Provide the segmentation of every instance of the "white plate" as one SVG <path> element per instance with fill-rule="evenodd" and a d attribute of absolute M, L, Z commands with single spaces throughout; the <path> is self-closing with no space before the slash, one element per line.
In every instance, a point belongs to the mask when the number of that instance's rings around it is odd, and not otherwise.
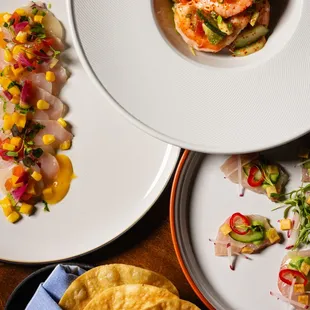
<path fill-rule="evenodd" d="M 71 58 L 71 63 L 68 67 L 72 74 L 61 94 L 63 101 L 67 103 L 70 109 L 67 119 L 72 123 L 75 136 L 72 150 L 67 153 L 71 158 L 78 178 L 74 180 L 67 196 L 61 203 L 50 207 L 51 212 L 47 213 L 40 210 L 33 216 L 25 218 L 15 225 L 10 224 L 4 216 L 0 215 L 0 259 L 11 262 L 34 263 L 48 262 L 66 259 L 91 251 L 112 241 L 136 223 L 150 208 L 165 187 L 172 173 L 178 159 L 179 149 L 161 142 L 142 132 L 127 122 L 106 102 L 83 69 L 74 50 L 70 32 L 66 4 L 63 0 L 52 1 L 52 10 L 63 23 L 67 33 L 67 43 L 71 46 L 66 53 L 67 58 Z M 11 11 L 26 3 L 22 0 L 15 0 L 1 4 L 1 10 Z"/>
<path fill-rule="evenodd" d="M 206 155 L 190 152 L 187 158 L 181 161 L 174 184 L 172 196 L 171 213 L 172 229 L 176 252 L 184 272 L 196 293 L 211 310 L 259 310 L 263 309 L 274 310 L 289 310 L 288 305 L 269 295 L 270 291 L 278 292 L 277 284 L 280 265 L 283 258 L 286 254 L 285 243 L 274 245 L 264 250 L 261 254 L 251 255 L 252 261 L 238 257 L 235 271 L 231 271 L 229 267 L 229 261 L 227 257 L 215 257 L 214 252 L 214 245 L 207 239 L 216 237 L 220 225 L 235 212 L 240 212 L 244 214 L 258 214 L 268 217 L 275 228 L 279 228 L 277 221 L 282 218 L 284 209 L 272 212 L 276 204 L 272 203 L 266 196 L 247 191 L 244 197 L 239 197 L 236 185 L 225 179 L 219 168 L 227 157 L 223 156 Z M 290 175 L 290 181 L 287 187 L 288 191 L 301 185 L 301 168 L 294 167 L 293 154 L 296 150 L 296 144 L 270 151 L 267 156 L 272 159 L 277 158 Z"/>
<path fill-rule="evenodd" d="M 302 135 L 310 130 L 307 111 L 309 109 L 310 85 L 308 77 L 310 68 L 310 41 L 304 38 L 309 36 L 310 22 L 310 2 L 306 0 L 272 0 L 272 33 L 265 48 L 258 53 L 242 58 L 235 58 L 224 54 L 216 55 L 201 53 L 194 57 L 173 26 L 170 0 L 157 0 L 113 1 L 89 0 L 85 6 L 85 0 L 71 0 L 70 8 L 75 19 L 77 31 L 86 56 L 97 78 L 98 82 L 112 104 L 123 115 L 145 131 L 165 141 L 188 149 L 214 153 L 237 153 L 264 149 L 281 144 Z"/>

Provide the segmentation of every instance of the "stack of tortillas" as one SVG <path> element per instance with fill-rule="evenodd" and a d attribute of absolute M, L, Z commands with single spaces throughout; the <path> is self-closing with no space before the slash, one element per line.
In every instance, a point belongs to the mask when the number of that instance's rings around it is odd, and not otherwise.
<path fill-rule="evenodd" d="M 154 272 L 133 266 L 120 264 L 112 264 L 97 267 L 90 270 L 85 273 L 72 282 L 58 304 L 64 310 L 134 310 L 194 310 L 200 310 L 194 304 L 180 299 L 177 289 L 168 279 L 161 275 Z"/>

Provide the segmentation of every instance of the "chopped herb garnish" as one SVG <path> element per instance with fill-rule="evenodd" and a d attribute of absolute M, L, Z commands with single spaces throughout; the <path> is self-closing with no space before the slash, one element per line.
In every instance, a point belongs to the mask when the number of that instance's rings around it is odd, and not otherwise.
<path fill-rule="evenodd" d="M 23 158 L 23 160 L 22 160 L 24 165 L 29 168 L 34 165 L 35 165 L 35 163 L 33 159 L 27 156 L 28 157 Z"/>
<path fill-rule="evenodd" d="M 27 16 L 21 16 L 20 18 L 20 22 L 29 21 Z"/>
<path fill-rule="evenodd" d="M 44 27 L 43 25 L 38 23 L 39 24 L 35 24 L 30 30 L 32 33 L 39 34 L 44 34 Z"/>
<path fill-rule="evenodd" d="M 16 124 L 14 124 L 11 129 L 11 130 L 13 137 L 17 137 L 20 136 L 21 133 L 20 132 Z"/>
<path fill-rule="evenodd" d="M 32 10 L 32 14 L 35 15 L 38 13 L 38 10 L 35 6 Z"/>
<path fill-rule="evenodd" d="M 51 212 L 50 211 L 48 204 L 45 200 L 42 200 L 42 202 L 44 205 L 44 209 L 43 210 L 47 212 Z"/>
<path fill-rule="evenodd" d="M 43 152 L 44 151 L 40 148 L 36 148 L 38 149 L 33 149 L 32 151 L 32 155 L 37 158 L 40 158 L 42 156 Z"/>
<path fill-rule="evenodd" d="M 44 11 L 42 11 L 41 14 L 42 16 L 46 16 L 46 12 Z"/>
<path fill-rule="evenodd" d="M 7 104 L 7 102 L 3 96 L 0 96 L 0 98 L 3 102 L 3 112 L 6 112 Z"/>
<path fill-rule="evenodd" d="M 18 86 L 19 87 L 18 83 L 15 81 L 13 81 L 8 85 L 8 89 L 13 88 L 11 87 Z"/>
<path fill-rule="evenodd" d="M 14 19 L 10 19 L 9 24 L 9 26 L 11 26 L 15 23 L 15 19 L 13 18 Z"/>
<path fill-rule="evenodd" d="M 42 33 L 40 33 L 36 35 L 38 36 L 38 37 L 42 39 L 46 38 L 46 34 Z"/>
<path fill-rule="evenodd" d="M 27 71 L 31 72 L 36 69 L 32 66 L 28 66 L 27 68 L 26 66 Z"/>
<path fill-rule="evenodd" d="M 51 9 L 52 8 L 52 4 L 50 2 L 48 5 L 48 9 Z"/>
<path fill-rule="evenodd" d="M 2 25 L 6 28 L 10 27 L 9 26 L 7 22 L 6 22 Z"/>
<path fill-rule="evenodd" d="M 28 131 L 27 130 L 25 137 L 26 135 L 27 140 L 33 140 L 36 135 L 40 130 L 45 128 L 45 126 L 38 123 L 33 123 L 32 126 L 31 125 Z"/>
<path fill-rule="evenodd" d="M 39 61 L 38 59 L 38 64 L 41 64 L 45 61 L 41 59 Z"/>
<path fill-rule="evenodd" d="M 19 111 L 19 113 L 23 114 L 27 114 L 29 112 L 34 113 L 34 109 L 33 107 L 27 108 L 26 109 L 19 106 L 21 105 L 18 104 L 16 105 L 15 106 L 15 110 Z"/>
<path fill-rule="evenodd" d="M 12 157 L 18 157 L 18 153 L 16 152 L 10 151 L 6 153 L 7 156 Z"/>
<path fill-rule="evenodd" d="M 51 51 L 52 49 L 53 54 L 53 58 L 56 58 L 58 54 L 59 55 L 61 52 L 57 50 L 55 50 L 51 45 L 50 47 Z"/>

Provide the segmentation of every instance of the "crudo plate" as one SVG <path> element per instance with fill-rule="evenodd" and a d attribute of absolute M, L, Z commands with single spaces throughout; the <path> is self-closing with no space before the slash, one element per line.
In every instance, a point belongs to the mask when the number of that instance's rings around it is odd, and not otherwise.
<path fill-rule="evenodd" d="M 214 55 L 202 53 L 193 56 L 188 47 L 174 29 L 170 0 L 159 0 L 113 1 L 91 0 L 85 5 L 85 0 L 71 0 L 69 6 L 77 32 L 87 60 L 99 85 L 111 104 L 123 115 L 137 126 L 150 134 L 167 142 L 193 150 L 212 153 L 240 153 L 269 148 L 297 138 L 310 130 L 307 112 L 309 108 L 310 85 L 307 81 L 310 67 L 310 41 L 306 40 L 310 27 L 310 2 L 306 0 L 272 0 L 271 33 L 266 46 L 262 51 L 247 57 L 235 58 L 223 53 Z"/>
<path fill-rule="evenodd" d="M 206 155 L 199 153 L 186 151 L 181 159 L 174 182 L 171 198 L 171 227 L 176 252 L 184 273 L 196 293 L 210 310 L 259 310 L 263 309 L 274 310 L 286 310 L 291 309 L 287 304 L 269 295 L 270 291 L 278 292 L 277 286 L 279 269 L 283 258 L 287 253 L 285 249 L 285 242 L 271 246 L 259 254 L 251 255 L 252 260 L 247 260 L 241 257 L 237 258 L 235 271 L 230 270 L 228 257 L 215 257 L 214 252 L 214 245 L 208 239 L 215 239 L 220 225 L 235 212 L 240 212 L 244 214 L 259 214 L 267 217 L 275 228 L 279 229 L 278 220 L 282 218 L 284 209 L 270 211 L 278 205 L 273 203 L 265 196 L 246 191 L 244 197 L 239 197 L 238 186 L 225 179 L 219 168 L 228 156 Z M 301 185 L 301 167 L 295 167 L 297 150 L 300 140 L 288 145 L 266 152 L 266 157 L 277 160 L 288 172 L 290 176 L 287 191 L 295 189 Z M 282 235 L 286 240 L 286 234 Z"/>
<path fill-rule="evenodd" d="M 112 241 L 137 222 L 150 208 L 165 187 L 173 171 L 179 155 L 179 149 L 166 144 L 151 137 L 136 128 L 122 118 L 105 100 L 82 68 L 74 49 L 68 19 L 67 7 L 63 0 L 52 1 L 52 10 L 61 21 L 66 29 L 66 42 L 69 47 L 64 56 L 68 63 L 67 67 L 72 74 L 60 95 L 61 99 L 69 105 L 69 112 L 66 118 L 72 125 L 75 136 L 72 149 L 67 153 L 72 160 L 77 178 L 73 180 L 71 188 L 66 198 L 58 204 L 50 207 L 50 212 L 45 212 L 41 209 L 29 218 L 25 217 L 15 225 L 8 222 L 2 214 L 0 218 L 0 260 L 13 262 L 28 263 L 42 263 L 67 259 L 93 250 Z M 23 0 L 6 1 L 1 4 L 1 11 L 11 11 L 28 3 Z"/>

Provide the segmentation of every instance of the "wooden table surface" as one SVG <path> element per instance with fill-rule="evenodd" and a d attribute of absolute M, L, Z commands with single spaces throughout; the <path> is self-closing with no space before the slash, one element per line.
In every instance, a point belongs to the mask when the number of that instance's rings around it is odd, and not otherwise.
<path fill-rule="evenodd" d="M 169 220 L 169 203 L 171 182 L 157 202 L 138 224 L 113 243 L 95 252 L 75 260 L 77 262 L 93 265 L 99 265 L 109 263 L 119 263 L 130 264 L 149 269 L 155 271 L 164 275 L 172 281 L 179 290 L 181 298 L 188 300 L 194 303 L 202 309 L 206 309 L 198 299 L 185 278 L 178 263 L 173 247 L 170 233 Z M 26 266 L 5 264 L 0 266 L 0 310 L 3 310 L 7 300 L 14 289 L 22 280 L 34 271 L 43 266 Z"/>

